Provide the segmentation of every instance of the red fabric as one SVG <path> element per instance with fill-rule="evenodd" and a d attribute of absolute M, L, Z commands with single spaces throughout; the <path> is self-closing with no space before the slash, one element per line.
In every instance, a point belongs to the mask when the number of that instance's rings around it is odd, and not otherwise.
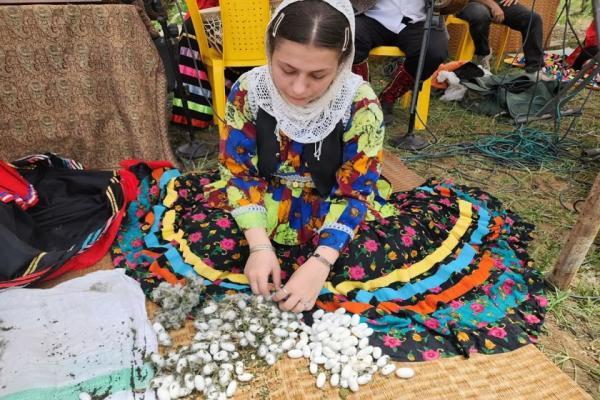
<path fill-rule="evenodd" d="M 7 203 L 13 201 L 19 205 L 24 210 L 34 205 L 39 201 L 35 190 L 19 173 L 13 166 L 0 159 L 0 200 Z"/>
<path fill-rule="evenodd" d="M 382 103 L 393 103 L 397 99 L 413 88 L 414 84 L 414 79 L 410 73 L 405 69 L 404 64 L 399 64 L 395 71 L 393 78 L 382 91 L 379 98 Z"/>
<path fill-rule="evenodd" d="M 584 43 L 585 47 L 596 46 L 597 46 L 598 42 L 597 41 L 597 36 L 595 28 L 595 22 L 593 19 L 586 32 L 586 35 Z"/>
<path fill-rule="evenodd" d="M 197 0 L 197 5 L 200 10 L 213 7 L 219 6 L 219 0 Z M 184 18 L 185 20 L 189 19 L 189 12 L 187 12 Z"/>
<path fill-rule="evenodd" d="M 40 276 L 49 269 L 44 270 L 36 272 L 36 273 L 24 276 L 24 277 L 17 278 L 13 280 L 2 282 L 0 282 L 0 289 L 6 288 L 10 287 L 23 286 L 36 281 L 39 276 Z"/>
<path fill-rule="evenodd" d="M 205 121 L 199 120 L 195 118 L 191 118 L 192 123 L 191 123 L 193 127 L 200 128 L 205 128 L 213 124 L 212 120 L 210 121 Z M 171 121 L 175 123 L 183 125 L 187 125 L 187 119 L 183 116 L 175 114 L 173 114 L 171 118 Z"/>
<path fill-rule="evenodd" d="M 369 68 L 368 60 L 366 60 L 362 62 L 357 64 L 352 65 L 352 72 L 362 77 L 364 81 L 368 82 L 370 81 Z"/>
<path fill-rule="evenodd" d="M 203 9 L 213 7 L 219 6 L 219 0 L 197 0 L 197 4 L 199 8 L 199 9 Z"/>
<path fill-rule="evenodd" d="M 573 66 L 573 65 L 583 50 L 581 46 L 578 46 L 566 59 L 566 61 L 569 66 Z"/>
<path fill-rule="evenodd" d="M 595 22 L 596 21 L 592 20 L 586 31 L 586 35 L 583 43 L 584 47 L 597 46 L 598 42 L 595 27 Z M 579 46 L 567 57 L 566 61 L 569 65 L 573 65 L 583 50 L 582 46 Z"/>

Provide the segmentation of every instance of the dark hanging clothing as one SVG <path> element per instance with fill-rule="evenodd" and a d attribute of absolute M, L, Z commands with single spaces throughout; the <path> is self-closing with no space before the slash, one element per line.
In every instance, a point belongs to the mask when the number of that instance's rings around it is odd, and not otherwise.
<path fill-rule="evenodd" d="M 101 239 L 113 224 L 126 204 L 126 197 L 122 187 L 121 177 L 114 171 L 83 170 L 78 163 L 52 154 L 31 156 L 11 163 L 4 163 L 1 170 L 2 181 L 0 201 L 0 250 L 3 260 L 0 270 L 0 288 L 29 283 L 33 280 L 44 278 L 53 273 L 70 259 L 91 249 Z"/>

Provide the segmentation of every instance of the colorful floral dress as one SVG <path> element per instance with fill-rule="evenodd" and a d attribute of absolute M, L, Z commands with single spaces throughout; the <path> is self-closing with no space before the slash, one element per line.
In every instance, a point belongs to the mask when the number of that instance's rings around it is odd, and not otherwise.
<path fill-rule="evenodd" d="M 148 291 L 163 279 L 173 282 L 193 276 L 201 276 L 209 285 L 208 292 L 214 294 L 230 291 L 250 291 L 243 270 L 249 251 L 242 229 L 264 226 L 271 236 L 282 268 L 282 281 L 287 280 L 319 244 L 339 249 L 340 255 L 317 301 L 317 306 L 330 311 L 341 307 L 358 314 L 376 330 L 371 341 L 397 360 L 427 360 L 459 354 L 467 356 L 473 352 L 495 353 L 514 349 L 535 340 L 542 323 L 546 301 L 542 294 L 543 285 L 539 273 L 531 267 L 525 250 L 532 227 L 505 209 L 491 196 L 476 189 L 458 187 L 447 181 L 431 180 L 408 192 L 392 193 L 386 181 L 379 178 L 383 137 L 382 114 L 375 95 L 368 85 L 360 86 L 343 125 L 343 161 L 329 195 L 324 197 L 316 191 L 303 158 L 306 146 L 288 139 L 281 131 L 277 169 L 270 180 L 260 176 L 257 156 L 255 111 L 247 93 L 247 83 L 243 76 L 232 89 L 227 108 L 228 131 L 221 140 L 220 173 L 182 175 L 176 170 L 154 171 L 141 179 L 140 196 L 130 209 L 130 215 L 113 250 L 115 264 L 126 268 Z"/>

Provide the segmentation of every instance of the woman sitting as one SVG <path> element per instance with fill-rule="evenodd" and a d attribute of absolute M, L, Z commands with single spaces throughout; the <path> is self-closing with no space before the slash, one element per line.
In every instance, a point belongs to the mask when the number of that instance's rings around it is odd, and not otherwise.
<path fill-rule="evenodd" d="M 370 340 L 396 358 L 408 360 L 433 359 L 445 355 L 508 351 L 531 341 L 540 328 L 545 300 L 536 294 L 543 287 L 537 273 L 529 268 L 524 248 L 531 228 L 501 208 L 489 195 L 474 189 L 462 189 L 445 182 L 432 181 L 411 191 L 392 194 L 389 183 L 380 177 L 384 136 L 382 109 L 372 88 L 351 70 L 354 53 L 354 14 L 349 0 L 285 0 L 274 14 L 267 33 L 268 65 L 246 72 L 232 87 L 226 110 L 227 131 L 220 141 L 220 174 L 186 174 L 170 180 L 156 178 L 141 192 L 138 210 L 131 210 L 147 236 L 134 251 L 123 251 L 135 238 L 126 232 L 121 236 L 120 265 L 126 264 L 147 285 L 156 285 L 156 273 L 144 275 L 139 264 L 155 245 L 162 252 L 152 262 L 152 271 L 169 270 L 180 276 L 197 273 L 210 283 L 208 293 L 214 295 L 232 290 L 272 296 L 282 309 L 300 312 L 319 307 L 329 311 L 341 307 L 358 314 L 377 331 Z M 162 201 L 150 218 L 149 203 Z"/>

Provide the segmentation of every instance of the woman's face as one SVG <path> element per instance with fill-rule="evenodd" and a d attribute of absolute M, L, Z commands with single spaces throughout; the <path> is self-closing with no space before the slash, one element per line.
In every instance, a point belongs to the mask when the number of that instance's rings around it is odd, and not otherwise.
<path fill-rule="evenodd" d="M 271 67 L 274 84 L 287 102 L 297 106 L 304 106 L 320 97 L 325 93 L 337 74 L 339 63 L 339 54 L 336 50 L 310 45 L 302 44 L 284 39 L 279 39 L 272 54 Z"/>

